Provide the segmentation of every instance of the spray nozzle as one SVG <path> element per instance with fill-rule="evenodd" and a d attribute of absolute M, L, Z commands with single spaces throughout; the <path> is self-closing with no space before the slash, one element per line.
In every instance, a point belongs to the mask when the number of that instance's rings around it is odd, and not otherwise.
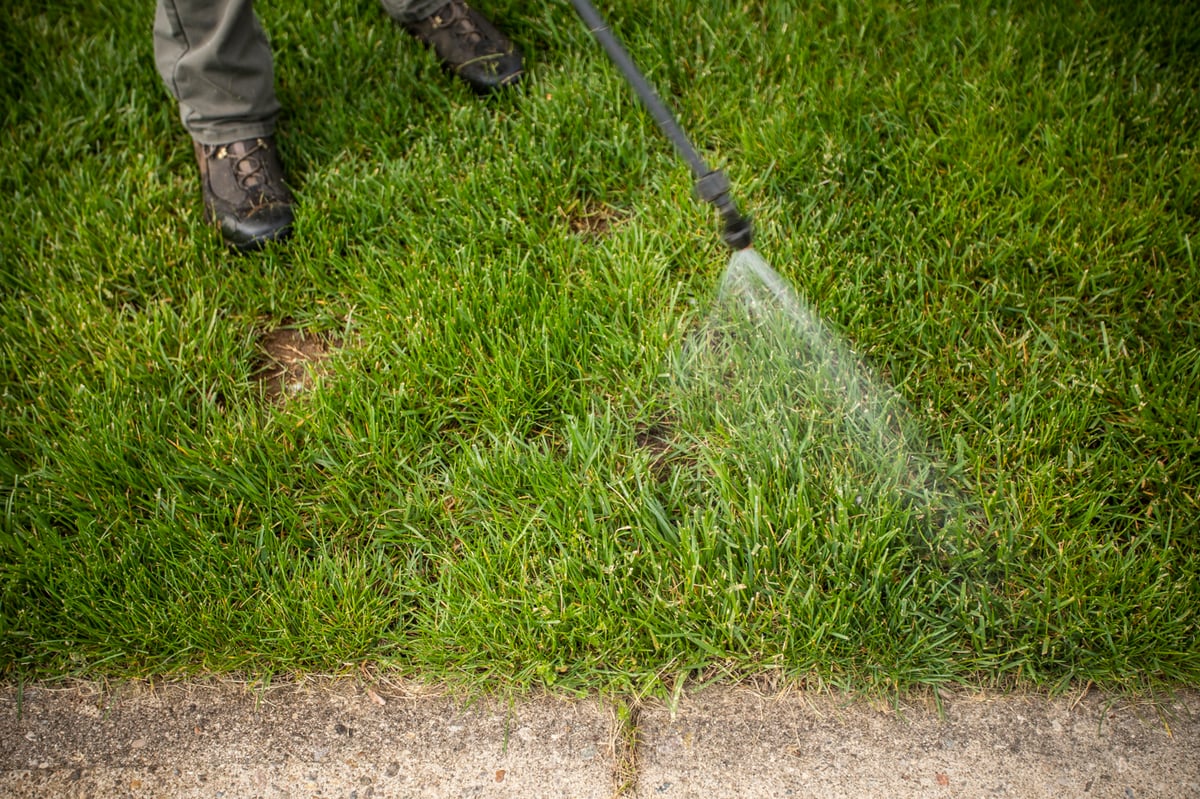
<path fill-rule="evenodd" d="M 725 228 L 722 238 L 733 250 L 742 250 L 751 246 L 752 232 L 749 219 L 740 213 L 730 194 L 731 185 L 728 179 L 722 171 L 714 170 L 700 177 L 695 184 L 696 195 L 702 200 L 715 206 L 725 222 Z"/>
<path fill-rule="evenodd" d="M 750 220 L 746 217 L 736 213 L 736 208 L 732 217 L 726 216 L 725 227 L 722 237 L 726 244 L 735 251 L 747 249 L 752 246 L 752 232 Z"/>

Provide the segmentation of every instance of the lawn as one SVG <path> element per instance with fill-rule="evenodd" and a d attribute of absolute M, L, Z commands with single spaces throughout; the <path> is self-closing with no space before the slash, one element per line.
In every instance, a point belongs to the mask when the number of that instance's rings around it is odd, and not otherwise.
<path fill-rule="evenodd" d="M 370 0 L 259 3 L 276 55 L 281 147 L 299 202 L 295 240 L 251 257 L 233 257 L 202 219 L 192 148 L 152 64 L 152 3 L 17 3 L 0 29 L 0 182 L 9 220 L 0 231 L 0 674 L 24 678 L 230 673 L 273 675 L 371 668 L 463 685 L 661 692 L 696 677 L 759 675 L 869 691 L 956 684 L 1057 689 L 1084 682 L 1134 691 L 1200 683 L 1200 8 L 1172 2 L 1001 3 L 606 1 L 597 6 L 755 222 L 761 269 L 730 261 L 714 213 L 692 196 L 692 177 L 566 3 L 480 2 L 528 54 L 523 88 L 483 102 L 450 78 Z M 316 359 L 278 382 L 279 341 L 302 342 Z"/>

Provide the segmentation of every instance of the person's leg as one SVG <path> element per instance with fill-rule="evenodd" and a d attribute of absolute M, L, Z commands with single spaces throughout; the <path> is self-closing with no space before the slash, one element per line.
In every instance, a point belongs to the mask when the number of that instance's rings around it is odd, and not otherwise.
<path fill-rule="evenodd" d="M 159 0 L 154 27 L 155 52 L 158 69 L 167 87 L 179 103 L 182 122 L 194 139 L 204 144 L 216 144 L 271 135 L 280 109 L 274 90 L 273 59 L 265 34 L 253 11 L 251 0 Z"/>
<path fill-rule="evenodd" d="M 477 92 L 483 94 L 518 82 L 523 70 L 522 56 L 514 44 L 487 19 L 463 0 L 380 0 L 386 12 L 410 33 L 434 50 L 447 68 L 464 80 Z"/>
<path fill-rule="evenodd" d="M 447 0 L 380 0 L 387 14 L 400 23 L 412 23 L 427 18 L 440 8 L 446 4 Z"/>
<path fill-rule="evenodd" d="M 217 222 L 228 245 L 243 251 L 257 249 L 268 241 L 284 239 L 290 232 L 293 219 L 292 202 L 272 136 L 280 108 L 274 92 L 272 55 L 265 34 L 253 12 L 251 0 L 158 0 L 154 29 L 156 63 L 165 85 L 178 102 L 181 120 L 192 137 L 200 170 L 206 219 Z"/>

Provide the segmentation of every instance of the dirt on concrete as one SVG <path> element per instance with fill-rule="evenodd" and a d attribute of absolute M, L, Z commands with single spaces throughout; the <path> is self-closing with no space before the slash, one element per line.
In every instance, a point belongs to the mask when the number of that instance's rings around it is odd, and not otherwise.
<path fill-rule="evenodd" d="M 1155 705 L 1134 703 L 1092 692 L 1049 700 L 1043 697 L 1004 695 L 965 695 L 945 698 L 940 712 L 932 700 L 880 705 L 833 696 L 797 693 L 768 696 L 745 690 L 720 690 L 685 696 L 675 709 L 644 707 L 640 714 L 642 741 L 638 796 L 671 799 L 682 797 L 1015 797 L 1145 799 L 1151 797 L 1200 799 L 1200 696 L 1183 694 Z"/>
<path fill-rule="evenodd" d="M 445 696 L 390 686 L 367 687 L 348 681 L 316 681 L 266 688 L 218 682 L 107 686 L 80 684 L 59 688 L 25 688 L 19 708 L 15 689 L 7 689 L 0 700 L 0 795 L 20 799 L 27 797 L 339 797 L 361 799 L 389 797 L 532 796 L 610 797 L 611 775 L 608 760 L 612 719 L 603 704 L 538 697 L 516 704 L 482 701 L 466 705 Z"/>
<path fill-rule="evenodd" d="M 0 795 L 14 797 L 480 797 L 792 797 L 1025 797 L 1143 799 L 1154 797 L 1200 798 L 1200 694 L 1188 692 L 1147 704 L 1091 692 L 1056 698 L 975 694 L 947 697 L 940 707 L 918 698 L 884 705 L 838 695 L 789 692 L 762 693 L 743 686 L 712 687 L 683 695 L 676 704 L 536 695 L 510 701 L 487 699 L 468 702 L 404 683 L 344 679 L 302 681 L 268 688 L 214 680 L 161 684 L 70 684 L 0 687 Z"/>

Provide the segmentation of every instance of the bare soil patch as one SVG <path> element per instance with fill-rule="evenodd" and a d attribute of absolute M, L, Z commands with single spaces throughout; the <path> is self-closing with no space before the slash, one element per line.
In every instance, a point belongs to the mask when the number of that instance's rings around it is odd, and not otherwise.
<path fill-rule="evenodd" d="M 584 239 L 593 240 L 605 237 L 615 225 L 626 218 L 626 214 L 613 207 L 594 201 L 584 201 L 579 203 L 572 203 L 568 208 L 560 209 L 559 213 L 565 218 L 572 232 Z"/>
<path fill-rule="evenodd" d="M 259 366 L 254 377 L 261 388 L 266 402 L 278 404 L 311 389 L 317 380 L 329 370 L 329 358 L 342 344 L 341 339 L 329 333 L 309 332 L 290 327 L 283 327 L 263 332 L 259 340 L 260 356 Z"/>

